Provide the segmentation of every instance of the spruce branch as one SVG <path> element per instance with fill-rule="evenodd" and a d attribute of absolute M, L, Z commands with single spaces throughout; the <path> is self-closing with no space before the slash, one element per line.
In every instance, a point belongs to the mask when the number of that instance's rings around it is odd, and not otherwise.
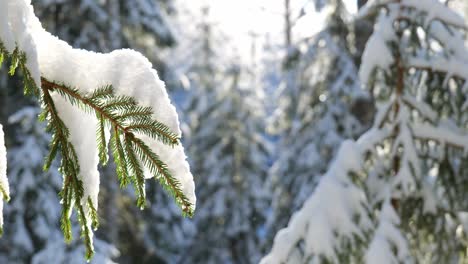
<path fill-rule="evenodd" d="M 84 213 L 84 208 L 82 204 L 82 199 L 84 195 L 84 191 L 82 182 L 79 178 L 80 169 L 77 155 L 73 145 L 70 142 L 70 134 L 67 128 L 59 116 L 54 102 L 50 94 L 50 90 L 42 89 L 43 95 L 44 111 L 41 118 L 47 118 L 49 122 L 48 126 L 48 130 L 53 131 L 53 139 L 51 143 L 51 150 L 48 155 L 44 169 L 49 169 L 51 160 L 53 160 L 58 150 L 61 149 L 62 161 L 59 170 L 64 176 L 63 188 L 59 194 L 62 200 L 61 228 L 64 234 L 65 240 L 68 244 L 72 239 L 72 234 L 70 217 L 73 205 L 75 206 L 78 212 L 78 219 L 81 224 L 81 235 L 84 240 L 86 248 L 86 260 L 91 259 L 94 253 L 92 242 L 92 231 L 88 223 L 88 219 Z M 92 203 L 90 208 L 93 208 Z M 92 209 L 91 211 L 96 211 Z"/>
<path fill-rule="evenodd" d="M 59 152 L 61 157 L 59 171 L 63 176 L 63 185 L 59 195 L 61 199 L 62 209 L 60 223 L 65 240 L 68 244 L 72 239 L 72 228 L 70 218 L 74 207 L 76 209 L 77 217 L 81 227 L 81 236 L 84 242 L 86 250 L 86 259 L 90 260 L 94 254 L 93 239 L 93 229 L 97 228 L 99 224 L 96 205 L 92 201 L 91 197 L 84 197 L 85 192 L 83 184 L 80 178 L 80 167 L 78 157 L 70 138 L 70 131 L 60 117 L 51 93 L 55 92 L 65 98 L 68 102 L 90 114 L 94 114 L 99 122 L 96 131 L 100 162 L 104 166 L 108 161 L 108 148 L 107 143 L 109 139 L 114 160 L 117 166 L 116 171 L 121 187 L 127 186 L 130 181 L 134 183 L 137 196 L 137 205 L 143 209 L 146 200 L 145 193 L 145 186 L 144 165 L 156 177 L 167 191 L 171 194 L 182 209 L 184 215 L 192 216 L 193 212 L 191 203 L 182 191 L 180 182 L 172 176 L 166 164 L 138 137 L 143 135 L 173 147 L 179 144 L 179 136 L 171 131 L 169 127 L 153 118 L 153 108 L 139 105 L 133 97 L 114 94 L 113 86 L 105 86 L 97 89 L 88 95 L 84 95 L 79 90 L 46 79 L 41 77 L 41 87 L 38 87 L 26 65 L 26 54 L 17 48 L 10 54 L 0 41 L 0 68 L 5 60 L 9 61 L 9 74 L 13 75 L 20 69 L 24 85 L 24 94 L 36 97 L 41 104 L 42 111 L 39 117 L 39 121 L 47 121 L 46 130 L 52 134 L 49 151 L 45 159 L 43 169 L 47 172 Z M 0 194 L 5 200 L 9 200 L 4 188 L 0 185 Z M 107 138 L 106 131 L 111 128 L 110 138 Z"/>
<path fill-rule="evenodd" d="M 79 107 L 87 112 L 94 112 L 100 121 L 97 130 L 101 161 L 106 160 L 104 156 L 107 151 L 104 129 L 107 122 L 112 128 L 111 147 L 117 167 L 116 171 L 122 187 L 128 184 L 129 180 L 133 181 L 137 195 L 137 205 L 142 208 L 145 203 L 144 170 L 142 165 L 146 166 L 160 183 L 173 197 L 185 215 L 192 216 L 192 206 L 183 192 L 177 179 L 173 177 L 167 166 L 137 135 L 144 135 L 171 146 L 179 145 L 179 137 L 166 126 L 152 117 L 152 108 L 139 106 L 132 97 L 114 94 L 111 86 L 99 89 L 89 96 L 82 95 L 79 91 L 62 84 L 57 84 L 42 77 L 41 81 L 43 90 L 55 91 L 66 98 L 74 105 Z"/>
<path fill-rule="evenodd" d="M 94 97 L 87 97 L 83 95 L 76 89 L 69 88 L 65 85 L 51 82 L 44 78 L 41 78 L 42 87 L 57 92 L 68 99 L 71 103 L 80 107 L 88 111 L 94 111 L 99 114 L 108 121 L 126 133 L 137 132 L 158 140 L 167 145 L 174 146 L 179 144 L 179 137 L 174 133 L 167 126 L 152 118 L 152 111 L 148 108 L 139 106 L 132 97 L 126 96 L 113 96 L 108 100 L 101 101 Z M 132 117 L 138 121 L 129 125 L 124 122 L 128 117 Z"/>
<path fill-rule="evenodd" d="M 24 87 L 24 95 L 33 95 L 39 98 L 40 94 L 40 91 L 34 81 L 26 65 L 26 56 L 24 52 L 22 52 L 17 48 L 10 54 L 4 49 L 2 44 L 0 42 L 0 68 L 2 64 L 5 57 L 10 57 L 10 65 L 8 73 L 12 76 L 16 73 L 18 68 L 21 70 Z"/>
<path fill-rule="evenodd" d="M 170 193 L 176 201 L 181 207 L 185 215 L 189 216 L 193 216 L 193 212 L 191 210 L 191 204 L 187 197 L 184 195 L 179 183 L 171 174 L 166 164 L 160 160 L 159 156 L 152 151 L 141 139 L 136 138 L 133 134 L 128 134 L 128 141 L 132 142 L 133 149 L 146 166 L 160 183 L 166 191 L 170 192 Z"/>

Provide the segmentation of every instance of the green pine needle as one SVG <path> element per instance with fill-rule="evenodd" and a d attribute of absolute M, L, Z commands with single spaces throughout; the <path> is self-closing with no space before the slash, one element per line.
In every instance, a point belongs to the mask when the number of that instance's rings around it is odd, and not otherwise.
<path fill-rule="evenodd" d="M 105 121 L 101 114 L 97 113 L 99 124 L 97 130 L 97 145 L 99 150 L 99 154 L 100 162 L 104 165 L 106 165 L 108 161 L 108 151 L 106 138 L 105 134 L 105 130 L 106 124 L 105 126 Z"/>
<path fill-rule="evenodd" d="M 18 50 L 17 47 L 11 55 L 11 62 L 9 70 L 9 74 L 12 76 L 14 75 L 18 66 L 20 57 L 18 53 L 20 52 Z"/>
<path fill-rule="evenodd" d="M 49 153 L 46 158 L 44 164 L 43 169 L 44 171 L 48 171 L 50 169 L 51 165 L 57 154 L 59 149 L 58 137 L 57 137 L 55 133 L 53 137 L 52 136 L 52 140 L 50 143 L 50 148 Z"/>
<path fill-rule="evenodd" d="M 86 255 L 85 257 L 88 262 L 93 256 L 95 252 L 94 249 L 92 238 L 92 231 L 89 224 L 88 223 L 88 219 L 84 211 L 85 211 L 82 205 L 80 203 L 77 207 L 78 217 L 78 219 L 81 225 L 81 237 L 84 239 L 85 243 L 86 251 Z"/>
<path fill-rule="evenodd" d="M 96 230 L 99 226 L 99 221 L 97 213 L 97 210 L 94 205 L 91 199 L 91 197 L 88 197 L 87 201 L 87 205 L 90 210 L 90 215 L 92 222 L 92 228 Z"/>
<path fill-rule="evenodd" d="M 0 70 L 2 66 L 4 61 L 5 54 L 1 48 L 0 49 Z"/>
<path fill-rule="evenodd" d="M 2 195 L 3 200 L 8 202 L 10 200 L 10 196 L 6 193 L 4 186 L 0 184 L 0 192 Z"/>
<path fill-rule="evenodd" d="M 72 237 L 71 222 L 69 218 L 71 214 L 70 209 L 71 211 L 71 198 L 72 196 L 70 192 L 69 187 L 70 178 L 69 176 L 65 177 L 63 188 L 59 194 L 61 198 L 62 207 L 61 220 L 61 228 L 64 235 L 65 241 L 66 243 L 70 243 L 72 239 Z"/>

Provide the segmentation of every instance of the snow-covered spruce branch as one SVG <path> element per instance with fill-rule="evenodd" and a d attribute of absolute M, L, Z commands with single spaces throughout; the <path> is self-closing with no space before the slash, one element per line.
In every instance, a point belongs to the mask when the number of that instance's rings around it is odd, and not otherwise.
<path fill-rule="evenodd" d="M 315 191 L 300 210 L 291 218 L 288 227 L 278 232 L 271 252 L 261 262 L 265 264 L 282 263 L 437 263 L 463 262 L 467 260 L 466 217 L 467 168 L 468 134 L 466 129 L 467 115 L 462 110 L 467 99 L 465 87 L 466 83 L 461 73 L 468 65 L 466 48 L 458 30 L 465 28 L 463 20 L 446 6 L 435 0 L 423 0 L 379 1 L 369 1 L 363 9 L 378 15 L 373 34 L 367 43 L 360 72 L 361 81 L 371 87 L 379 107 L 373 127 L 356 142 L 348 141 L 343 144 L 328 172 L 323 176 Z M 435 59 L 443 58 L 446 63 L 431 64 Z M 424 34 L 416 32 L 423 30 Z"/>
<path fill-rule="evenodd" d="M 71 241 L 71 224 L 70 219 L 72 208 L 76 208 L 83 238 L 87 249 L 86 257 L 89 261 L 93 254 L 93 231 L 98 225 L 98 204 L 99 180 L 98 163 L 107 164 L 107 147 L 110 142 L 118 176 L 122 188 L 132 181 L 137 195 L 137 205 L 143 209 L 145 202 L 145 179 L 155 177 L 173 197 L 185 215 L 191 216 L 195 209 L 194 185 L 183 147 L 179 144 L 180 132 L 177 114 L 169 99 L 163 83 L 158 77 L 148 60 L 138 53 L 130 50 L 118 50 L 108 54 L 101 54 L 73 48 L 45 31 L 35 15 L 29 0 L 6 0 L 0 2 L 0 61 L 9 60 L 11 76 L 19 68 L 22 72 L 25 94 L 34 95 L 39 101 L 43 109 L 40 119 L 48 122 L 47 130 L 53 134 L 48 155 L 43 168 L 48 169 L 59 151 L 61 162 L 60 171 L 63 175 L 63 187 L 60 193 L 63 205 L 61 224 L 66 241 Z M 6 176 L 6 164 L 0 163 L 0 184 L 4 192 L 4 198 L 8 200 L 8 184 Z M 5 157 L 5 151 L 0 151 L 2 155 L 0 161 Z"/>
<path fill-rule="evenodd" d="M 260 262 L 265 264 L 280 263 L 310 263 L 315 255 L 317 259 L 328 259 L 334 263 L 339 263 L 339 257 L 334 251 L 350 245 L 343 244 L 340 239 L 335 237 L 335 233 L 340 235 L 343 240 L 356 241 L 365 241 L 366 235 L 372 225 L 368 212 L 366 194 L 355 181 L 363 171 L 364 163 L 363 157 L 366 153 L 373 152 L 374 147 L 387 139 L 391 133 L 387 129 L 381 130 L 374 128 L 364 134 L 356 143 L 350 140 L 343 142 L 327 173 L 322 177 L 313 194 L 299 211 L 294 214 L 289 223 L 287 228 L 283 229 L 277 233 L 272 251 Z M 334 206 L 326 206 L 330 203 Z M 354 173 L 354 177 L 349 176 Z M 359 219 L 358 223 L 354 219 Z"/>
<path fill-rule="evenodd" d="M 115 96 L 111 86 L 98 89 L 89 96 L 84 96 L 76 89 L 54 83 L 41 78 L 43 95 L 50 97 L 50 92 L 55 91 L 65 97 L 73 104 L 89 111 L 93 111 L 99 120 L 99 125 L 97 129 L 98 144 L 100 160 L 104 166 L 107 162 L 107 151 L 105 128 L 110 124 L 112 132 L 111 144 L 117 165 L 117 174 L 120 180 L 121 187 L 127 186 L 129 182 L 129 171 L 137 176 L 130 178 L 135 180 L 135 185 L 138 196 L 138 207 L 145 207 L 144 175 L 139 160 L 143 162 L 166 189 L 171 192 L 175 199 L 180 205 L 184 213 L 190 216 L 193 214 L 190 202 L 180 188 L 180 183 L 171 174 L 166 165 L 135 133 L 141 134 L 158 140 L 168 145 L 173 146 L 179 144 L 179 137 L 163 124 L 152 118 L 153 111 L 151 107 L 140 107 L 132 97 L 124 96 Z M 52 113 L 55 109 L 51 100 L 44 100 L 47 109 L 40 118 L 47 120 L 47 115 L 56 116 L 58 112 Z M 52 141 L 51 154 L 47 159 L 46 169 L 48 169 L 59 145 L 54 143 L 59 140 L 54 137 Z"/>

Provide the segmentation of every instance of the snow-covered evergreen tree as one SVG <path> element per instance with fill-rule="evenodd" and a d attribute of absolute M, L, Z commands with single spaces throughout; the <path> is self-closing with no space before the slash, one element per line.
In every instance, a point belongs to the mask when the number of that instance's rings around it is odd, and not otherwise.
<path fill-rule="evenodd" d="M 466 128 L 467 117 L 465 113 L 468 65 L 468 52 L 465 46 L 463 30 L 467 29 L 463 19 L 438 0 L 374 0 L 367 3 L 360 12 L 361 17 L 377 17 L 374 31 L 366 46 L 360 70 L 360 79 L 370 89 L 378 104 L 378 110 L 372 128 L 356 141 L 348 140 L 342 144 L 330 168 L 320 180 L 318 186 L 299 211 L 291 218 L 288 227 L 277 233 L 272 251 L 263 259 L 262 263 L 461 263 L 467 262 L 466 223 L 466 159 L 468 136 Z"/>
<path fill-rule="evenodd" d="M 259 99 L 261 95 L 259 88 L 250 86 L 252 79 L 248 70 L 237 60 L 223 58 L 223 47 L 217 44 L 220 35 L 207 14 L 208 9 L 204 9 L 204 18 L 198 27 L 198 40 L 192 44 L 194 56 L 190 58 L 191 66 L 186 72 L 191 84 L 185 112 L 188 128 L 188 150 L 190 154 L 192 170 L 196 176 L 198 206 L 194 221 L 196 225 L 196 234 L 182 263 L 253 263 L 261 258 L 261 227 L 265 220 L 265 215 L 268 204 L 267 195 L 263 188 L 267 173 L 268 152 L 262 125 L 263 113 L 263 106 Z"/>
<path fill-rule="evenodd" d="M 260 228 L 265 220 L 265 212 L 267 201 L 267 195 L 263 188 L 266 177 L 268 151 L 262 134 L 261 117 L 262 107 L 256 99 L 251 87 L 242 85 L 241 69 L 234 65 L 230 72 L 226 73 L 224 86 L 215 87 L 212 93 L 216 95 L 193 122 L 196 126 L 192 132 L 189 150 L 192 155 L 192 162 L 193 170 L 199 175 L 198 182 L 200 186 L 198 194 L 200 203 L 196 219 L 197 233 L 191 246 L 190 257 L 194 262 L 213 263 L 251 263 L 259 258 L 261 241 L 258 233 Z M 198 97 L 207 96 L 202 91 L 197 92 Z M 210 149 L 209 153 L 202 154 L 204 149 Z"/>
<path fill-rule="evenodd" d="M 63 39 L 74 39 L 73 44 L 81 48 L 86 48 L 97 51 L 110 51 L 124 46 L 135 47 L 144 40 L 164 46 L 169 46 L 174 44 L 174 37 L 170 29 L 167 24 L 167 14 L 173 11 L 173 1 L 165 0 L 146 0 L 140 1 L 134 0 L 88 1 L 84 0 L 74 1 L 52 0 L 32 0 L 37 16 L 43 18 L 42 22 Z"/>
<path fill-rule="evenodd" d="M 54 37 L 44 30 L 35 15 L 29 1 L 1 1 L 0 6 L 0 57 L 9 59 L 11 75 L 18 67 L 22 71 L 26 94 L 33 95 L 40 101 L 43 109 L 40 118 L 48 122 L 47 129 L 53 134 L 44 168 L 49 169 L 56 154 L 60 152 L 62 161 L 59 170 L 63 175 L 63 187 L 60 193 L 62 200 L 61 227 L 68 242 L 71 238 L 72 232 L 70 217 L 75 206 L 86 249 L 86 256 L 89 260 L 93 253 L 93 229 L 97 228 L 98 222 L 97 212 L 99 185 L 98 163 L 107 164 L 107 146 L 110 142 L 121 186 L 125 186 L 133 181 L 138 207 L 145 207 L 145 178 L 155 177 L 175 199 L 185 214 L 191 215 L 195 207 L 193 183 L 183 150 L 179 143 L 180 132 L 175 108 L 171 105 L 164 86 L 147 60 L 137 52 L 126 50 L 103 54 L 74 49 L 64 42 Z M 8 198 L 7 182 L 3 173 L 0 178 L 4 199 Z M 54 255 L 46 252 L 40 259 L 45 260 Z"/>
<path fill-rule="evenodd" d="M 329 12 L 324 29 L 311 38 L 304 39 L 291 49 L 284 64 L 285 68 L 284 80 L 278 98 L 279 106 L 275 113 L 271 126 L 272 132 L 280 135 L 280 139 L 275 152 L 278 156 L 271 170 L 271 175 L 269 181 L 274 194 L 273 201 L 273 216 L 269 220 L 269 232 L 271 236 L 281 228 L 285 227 L 292 213 L 300 208 L 303 203 L 313 190 L 320 175 L 326 171 L 330 160 L 334 156 L 339 145 L 344 139 L 355 138 L 362 133 L 366 125 L 370 123 L 369 116 L 373 113 L 358 113 L 362 105 L 353 109 L 354 104 L 369 104 L 369 101 L 360 89 L 360 83 L 357 76 L 358 71 L 355 65 L 348 46 L 347 39 L 350 34 L 344 19 L 347 15 L 344 5 L 341 0 L 322 2 L 322 12 Z"/>

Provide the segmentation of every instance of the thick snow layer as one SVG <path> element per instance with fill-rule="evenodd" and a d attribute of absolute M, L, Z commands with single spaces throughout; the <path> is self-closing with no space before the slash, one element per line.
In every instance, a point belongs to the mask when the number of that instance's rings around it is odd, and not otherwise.
<path fill-rule="evenodd" d="M 27 66 L 33 79 L 39 87 L 40 84 L 40 75 L 37 57 L 37 53 L 31 21 L 38 21 L 34 14 L 32 7 L 30 4 L 30 0 L 2 0 L 0 3 L 0 39 L 7 51 L 12 52 L 17 47 L 27 55 Z"/>
<path fill-rule="evenodd" d="M 40 76 L 57 83 L 64 83 L 79 90 L 84 93 L 89 93 L 98 88 L 108 85 L 112 85 L 117 94 L 131 96 L 144 106 L 151 106 L 154 110 L 154 118 L 170 127 L 173 132 L 180 135 L 179 122 L 175 107 L 171 104 L 164 84 L 159 78 L 149 61 L 141 54 L 132 50 L 118 50 L 108 54 L 96 53 L 84 50 L 74 49 L 69 45 L 44 30 L 34 12 L 29 0 L 2 0 L 0 4 L 0 37 L 9 51 L 16 44 L 27 56 L 27 66 L 37 84 L 40 84 Z M 76 149 L 81 169 L 80 174 L 84 184 L 85 196 L 83 202 L 90 196 L 96 206 L 99 187 L 98 157 L 95 141 L 96 121 L 94 117 L 87 115 L 55 95 L 54 100 L 60 115 L 70 130 L 72 142 Z M 195 209 L 196 202 L 193 179 L 182 145 L 170 147 L 150 138 L 141 136 L 142 140 L 166 163 L 173 176 L 181 183 L 181 188 Z"/>
<path fill-rule="evenodd" d="M 9 196 L 9 188 L 7 176 L 7 157 L 5 145 L 4 141 L 4 137 L 3 128 L 1 124 L 0 127 L 0 185 L 3 190 L 4 190 L 5 194 L 5 195 Z M 3 226 L 3 199 L 4 198 L 0 197 L 0 227 Z"/>
<path fill-rule="evenodd" d="M 15 42 L 11 28 L 9 24 L 9 9 L 8 7 L 9 1 L 0 1 L 0 10 L 2 10 L 2 16 L 0 16 L 0 39 L 2 40 L 3 44 L 7 50 L 7 51 L 12 52 L 15 48 Z"/>

